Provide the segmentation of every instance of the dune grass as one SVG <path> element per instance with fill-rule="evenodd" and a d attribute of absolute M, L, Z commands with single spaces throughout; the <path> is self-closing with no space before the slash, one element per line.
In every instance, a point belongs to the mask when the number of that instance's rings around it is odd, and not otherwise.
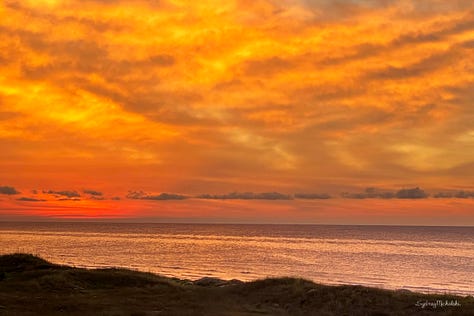
<path fill-rule="evenodd" d="M 393 291 L 357 286 L 333 286 L 321 285 L 304 279 L 290 278 L 267 279 L 250 282 L 209 282 L 194 282 L 169 278 L 153 274 L 122 269 L 83 269 L 53 264 L 36 256 L 25 254 L 0 255 L 0 315 L 107 315 L 126 316 L 172 315 L 374 315 L 474 315 L 474 298 L 449 295 L 422 294 L 405 291 Z M 462 306 L 439 306 L 436 302 L 458 302 Z M 424 302 L 434 302 L 436 306 L 417 306 Z"/>

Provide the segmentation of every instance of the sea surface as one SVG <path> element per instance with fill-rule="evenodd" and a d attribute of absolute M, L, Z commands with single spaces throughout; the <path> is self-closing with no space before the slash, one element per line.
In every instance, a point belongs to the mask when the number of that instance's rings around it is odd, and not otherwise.
<path fill-rule="evenodd" d="M 0 253 L 25 252 L 39 255 L 53 262 L 81 267 L 123 267 L 175 277 L 193 279 L 209 276 L 227 279 L 253 280 L 261 278 L 286 276 L 301 277 L 325 284 L 356 284 L 391 289 L 407 289 L 415 291 L 466 294 L 474 295 L 474 227 L 359 226 L 305 225 L 192 224 L 108 223 L 14 223 L 0 222 Z"/>

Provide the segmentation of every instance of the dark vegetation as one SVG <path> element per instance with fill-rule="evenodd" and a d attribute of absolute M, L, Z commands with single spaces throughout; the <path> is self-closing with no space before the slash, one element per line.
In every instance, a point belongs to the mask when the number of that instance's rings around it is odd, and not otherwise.
<path fill-rule="evenodd" d="M 244 283 L 236 280 L 230 281 L 209 278 L 193 281 L 168 278 L 152 274 L 122 269 L 102 269 L 90 270 L 52 264 L 36 256 L 24 254 L 0 255 L 0 315 L 127 315 L 131 316 L 164 315 L 352 315 L 474 315 L 474 298 L 449 295 L 420 294 L 407 291 L 393 291 L 356 286 L 329 286 L 316 284 L 307 280 L 291 278 L 267 279 Z M 462 306 L 450 306 L 426 307 L 416 306 L 416 302 L 434 302 L 439 301 L 456 301 Z"/>

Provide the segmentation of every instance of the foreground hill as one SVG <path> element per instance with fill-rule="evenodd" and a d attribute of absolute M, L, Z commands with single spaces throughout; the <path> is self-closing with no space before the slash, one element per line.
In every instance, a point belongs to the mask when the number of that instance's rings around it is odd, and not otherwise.
<path fill-rule="evenodd" d="M 24 254 L 0 255 L 0 315 L 114 315 L 118 316 L 175 315 L 474 315 L 474 298 L 449 295 L 428 295 L 404 291 L 393 291 L 357 286 L 329 286 L 317 284 L 307 280 L 291 278 L 267 279 L 252 282 L 226 281 L 210 278 L 204 278 L 198 281 L 192 281 L 167 278 L 153 274 L 121 269 L 96 269 L 92 270 L 56 265 L 35 256 Z M 455 306 L 440 306 L 447 302 Z"/>

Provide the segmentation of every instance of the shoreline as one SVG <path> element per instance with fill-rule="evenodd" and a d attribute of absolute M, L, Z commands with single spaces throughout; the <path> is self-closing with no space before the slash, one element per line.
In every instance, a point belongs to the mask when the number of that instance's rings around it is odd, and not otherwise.
<path fill-rule="evenodd" d="M 325 285 L 298 278 L 270 278 L 247 282 L 206 277 L 194 281 L 161 276 L 156 274 L 118 268 L 94 269 L 78 268 L 51 263 L 41 258 L 27 254 L 0 255 L 0 315 L 116 315 L 257 315 L 339 315 L 343 314 L 358 315 L 411 315 L 415 314 L 430 315 L 474 315 L 474 297 L 448 294 L 425 294 L 402 289 L 398 290 L 390 290 L 354 285 Z"/>
<path fill-rule="evenodd" d="M 291 275 L 259 277 L 255 278 L 243 279 L 237 277 L 235 278 L 223 278 L 212 275 L 204 275 L 192 277 L 182 277 L 178 275 L 174 275 L 169 273 L 160 273 L 152 271 L 143 270 L 138 268 L 118 266 L 96 265 L 82 265 L 64 264 L 67 266 L 74 268 L 90 270 L 113 269 L 129 270 L 134 272 L 151 273 L 160 276 L 172 279 L 178 279 L 184 281 L 194 282 L 202 279 L 209 278 L 219 280 L 223 282 L 234 281 L 238 281 L 243 283 L 247 283 L 257 281 L 264 279 L 278 279 L 282 278 L 301 279 L 307 280 L 323 286 L 359 286 L 383 290 L 394 291 L 407 291 L 422 294 L 430 294 L 463 296 L 474 296 L 474 289 L 470 292 L 466 292 L 459 290 L 442 289 L 413 287 L 408 286 L 402 287 L 386 287 L 378 286 L 374 284 L 364 283 L 336 282 L 331 283 L 313 280 L 302 276 Z"/>
<path fill-rule="evenodd" d="M 204 275 L 198 275 L 191 277 L 184 277 L 177 274 L 153 271 L 133 267 L 109 265 L 104 265 L 96 264 L 86 265 L 67 263 L 56 263 L 56 265 L 66 266 L 73 268 L 91 270 L 112 269 L 129 270 L 134 272 L 151 273 L 163 277 L 185 281 L 193 282 L 203 278 L 209 278 L 218 279 L 224 282 L 227 281 L 235 280 L 246 283 L 266 279 L 290 278 L 297 279 L 303 279 L 325 286 L 359 286 L 383 290 L 394 291 L 408 291 L 421 294 L 431 294 L 463 296 L 474 296 L 474 290 L 466 292 L 462 290 L 442 289 L 430 288 L 426 287 L 422 288 L 413 286 L 393 287 L 388 286 L 384 287 L 369 283 L 333 282 L 327 282 L 315 280 L 296 275 L 283 275 L 279 276 L 271 275 L 242 279 L 238 277 L 224 278 L 210 274 Z M 34 254 L 34 256 L 42 258 L 41 255 Z M 9 254 L 4 254 L 0 253 L 0 257 Z M 44 260 L 52 262 L 49 258 Z"/>

